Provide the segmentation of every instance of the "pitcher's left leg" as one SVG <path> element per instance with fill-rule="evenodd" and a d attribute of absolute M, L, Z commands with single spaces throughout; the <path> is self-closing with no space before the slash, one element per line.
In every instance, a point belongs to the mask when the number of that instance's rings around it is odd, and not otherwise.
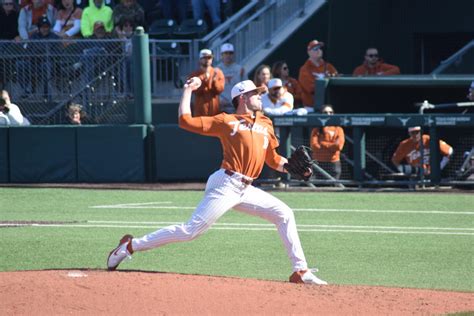
<path fill-rule="evenodd" d="M 251 186 L 247 188 L 241 202 L 233 209 L 252 215 L 260 217 L 274 224 L 276 227 L 286 249 L 288 256 L 292 263 L 293 271 L 307 270 L 307 263 L 305 257 L 298 234 L 295 220 L 293 212 L 287 205 L 272 195 L 260 189 Z"/>

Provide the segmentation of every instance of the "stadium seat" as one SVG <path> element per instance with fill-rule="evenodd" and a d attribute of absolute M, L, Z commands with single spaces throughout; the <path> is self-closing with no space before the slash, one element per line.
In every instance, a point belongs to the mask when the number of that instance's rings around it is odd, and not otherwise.
<path fill-rule="evenodd" d="M 150 26 L 148 31 L 150 38 L 157 39 L 167 39 L 171 38 L 171 34 L 173 34 L 177 28 L 178 26 L 176 22 L 174 20 L 170 19 L 158 19 L 153 22 Z"/>
<path fill-rule="evenodd" d="M 181 53 L 181 46 L 179 43 L 172 41 L 174 42 L 157 42 L 156 44 L 155 53 L 160 56 L 169 55 L 176 55 Z"/>
<path fill-rule="evenodd" d="M 206 35 L 208 31 L 208 25 L 204 20 L 200 19 L 196 20 L 192 19 L 187 19 L 183 21 L 175 32 L 173 32 L 172 37 L 176 39 L 187 39 L 200 38 Z"/>

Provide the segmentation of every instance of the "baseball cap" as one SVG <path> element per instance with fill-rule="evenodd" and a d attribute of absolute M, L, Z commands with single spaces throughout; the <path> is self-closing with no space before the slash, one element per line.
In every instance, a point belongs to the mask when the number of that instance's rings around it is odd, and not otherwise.
<path fill-rule="evenodd" d="M 202 49 L 199 54 L 199 58 L 200 58 L 209 57 L 207 56 L 213 57 L 213 54 L 211 50 L 209 49 Z"/>
<path fill-rule="evenodd" d="M 94 31 L 102 27 L 105 29 L 105 26 L 103 22 L 101 21 L 96 21 L 94 24 Z"/>
<path fill-rule="evenodd" d="M 409 127 L 408 130 L 409 133 L 416 131 L 420 131 L 421 129 L 421 127 L 419 126 L 415 126 L 413 127 Z"/>
<path fill-rule="evenodd" d="M 283 85 L 282 80 L 278 78 L 274 78 L 270 80 L 269 80 L 268 84 L 268 88 L 271 89 L 275 87 L 282 87 Z"/>
<path fill-rule="evenodd" d="M 51 25 L 51 24 L 47 17 L 46 16 L 42 16 L 42 18 L 41 16 L 37 23 L 37 27 L 39 28 L 43 26 L 44 25 L 52 26 Z"/>
<path fill-rule="evenodd" d="M 308 43 L 307 49 L 310 50 L 316 47 L 323 47 L 324 45 L 324 43 L 317 40 L 313 40 Z"/>
<path fill-rule="evenodd" d="M 220 53 L 230 52 L 234 52 L 234 46 L 230 43 L 224 43 L 221 47 L 220 51 L 222 52 Z"/>
<path fill-rule="evenodd" d="M 248 92 L 254 91 L 255 90 L 260 93 L 266 90 L 265 89 L 264 87 L 256 87 L 253 81 L 249 80 L 245 80 L 235 84 L 231 91 L 231 97 L 232 99 Z"/>

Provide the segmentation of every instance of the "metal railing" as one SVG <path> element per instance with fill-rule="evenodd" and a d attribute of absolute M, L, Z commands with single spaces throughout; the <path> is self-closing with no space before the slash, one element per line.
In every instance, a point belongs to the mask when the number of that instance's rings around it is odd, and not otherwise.
<path fill-rule="evenodd" d="M 125 103 L 131 93 L 130 78 L 131 72 L 130 43 L 122 40 L 77 40 L 73 41 L 59 40 L 44 40 L 46 41 L 0 42 L 1 55 L 0 60 L 0 79 L 4 89 L 8 90 L 11 96 L 12 102 L 19 104 L 24 115 L 28 117 L 33 124 L 60 124 L 66 122 L 66 108 L 69 103 L 77 103 L 82 105 L 84 110 L 95 123 L 121 123 L 126 121 L 126 108 Z"/>
<path fill-rule="evenodd" d="M 102 40 L 80 40 L 54 40 L 13 42 L 9 41 L 0 41 L 0 86 L 10 92 L 12 101 L 20 105 L 23 112 L 33 124 L 58 124 L 66 122 L 66 106 L 72 102 L 82 104 L 93 123 L 127 123 L 127 104 L 133 96 L 133 67 L 131 57 L 131 41 L 118 39 Z M 150 39 L 151 92 L 153 97 L 176 99 L 180 94 L 180 90 L 187 75 L 197 67 L 199 50 L 204 47 L 212 49 L 216 57 L 215 63 L 219 63 L 221 43 L 232 42 L 236 50 L 236 62 L 243 64 L 257 52 L 271 44 L 272 38 L 294 19 L 304 13 L 305 8 L 313 2 L 309 0 L 275 0 L 261 1 L 253 0 L 241 10 L 213 31 L 201 39 L 160 40 Z"/>
<path fill-rule="evenodd" d="M 474 40 L 472 40 L 465 45 L 465 46 L 448 58 L 440 63 L 440 65 L 431 72 L 432 75 L 445 74 L 474 74 L 473 62 L 474 64 Z"/>

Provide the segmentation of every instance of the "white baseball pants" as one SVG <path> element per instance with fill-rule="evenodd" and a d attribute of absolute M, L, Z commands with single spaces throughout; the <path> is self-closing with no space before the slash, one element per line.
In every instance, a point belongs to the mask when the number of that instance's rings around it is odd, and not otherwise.
<path fill-rule="evenodd" d="M 170 243 L 189 241 L 194 239 L 206 231 L 223 215 L 231 208 L 241 212 L 260 217 L 274 224 L 282 240 L 293 267 L 293 271 L 306 270 L 307 264 L 297 231 L 296 224 L 293 212 L 286 204 L 270 194 L 260 189 L 242 182 L 242 178 L 247 179 L 243 174 L 235 173 L 230 177 L 223 168 L 210 175 L 207 183 L 204 197 L 187 222 L 179 225 L 171 225 L 163 228 L 139 238 L 133 238 L 132 247 L 134 251 L 142 251 L 163 246 Z"/>

